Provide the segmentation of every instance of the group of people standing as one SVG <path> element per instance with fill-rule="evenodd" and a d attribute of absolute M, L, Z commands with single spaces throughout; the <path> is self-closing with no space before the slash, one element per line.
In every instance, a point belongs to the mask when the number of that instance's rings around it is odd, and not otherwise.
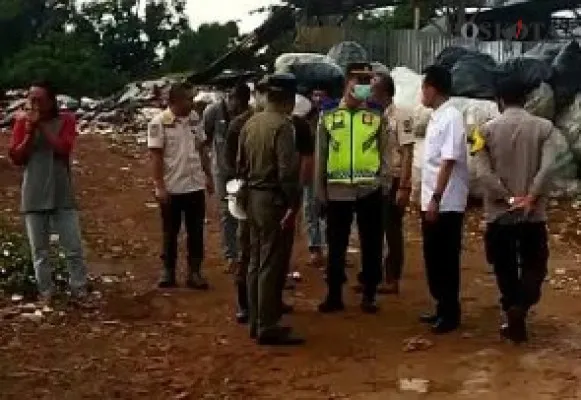
<path fill-rule="evenodd" d="M 305 341 L 280 323 L 282 315 L 293 311 L 283 300 L 283 291 L 290 266 L 297 216 L 304 205 L 312 264 L 323 266 L 324 235 L 327 249 L 325 276 L 327 293 L 317 310 L 323 314 L 344 311 L 343 289 L 346 282 L 345 263 L 354 214 L 360 241 L 361 267 L 356 288 L 361 294 L 361 310 L 366 313 L 378 313 L 377 293 L 398 294 L 404 259 L 403 217 L 410 198 L 415 122 L 410 114 L 394 105 L 395 85 L 390 75 L 373 73 L 369 63 L 349 64 L 342 98 L 336 101 L 320 87 L 310 93 L 312 108 L 296 110 L 297 80 L 290 74 L 272 74 L 256 85 L 255 106 L 250 106 L 251 91 L 245 83 L 230 89 L 225 99 L 207 107 L 201 117 L 194 110 L 192 86 L 178 82 L 169 89 L 168 108 L 152 119 L 147 131 L 156 199 L 160 205 L 163 235 L 161 288 L 176 288 L 177 240 L 183 221 L 187 232 L 187 287 L 204 291 L 210 287 L 203 273 L 206 193 L 218 195 L 226 272 L 235 275 L 238 323 L 249 324 L 249 335 L 262 345 L 296 345 Z M 457 330 L 461 321 L 460 286 L 460 262 L 464 218 L 469 192 L 468 145 L 471 141 L 478 177 L 485 194 L 484 205 L 487 227 L 485 237 L 487 259 L 494 267 L 506 319 L 500 334 L 517 343 L 527 340 L 526 320 L 529 309 L 539 301 L 542 283 L 547 273 L 548 250 L 545 207 L 550 175 L 555 158 L 555 129 L 551 122 L 524 111 L 525 87 L 517 80 L 509 78 L 499 81 L 498 104 L 501 115 L 468 135 L 461 113 L 449 102 L 452 83 L 449 70 L 433 65 L 424 71 L 422 103 L 433 110 L 426 132 L 423 151 L 420 201 L 424 259 L 429 290 L 436 304 L 435 311 L 419 317 L 437 335 Z M 29 93 L 29 107 L 15 122 L 9 154 L 15 164 L 23 166 L 22 205 L 40 293 L 48 299 L 53 293 L 47 261 L 49 234 L 56 228 L 69 261 L 72 293 L 81 299 L 86 297 L 86 276 L 70 171 L 70 155 L 76 134 L 74 116 L 57 111 L 55 93 L 47 83 L 34 84 Z M 235 196 L 247 216 L 238 220 L 228 212 L 226 184 L 235 178 L 244 184 Z"/>

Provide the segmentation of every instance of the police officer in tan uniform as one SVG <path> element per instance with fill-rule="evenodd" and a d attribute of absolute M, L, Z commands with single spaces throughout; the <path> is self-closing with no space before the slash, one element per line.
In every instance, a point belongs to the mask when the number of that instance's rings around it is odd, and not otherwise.
<path fill-rule="evenodd" d="M 246 208 L 250 230 L 251 257 L 247 279 L 249 306 L 250 335 L 263 345 L 293 345 L 302 344 L 303 340 L 293 334 L 291 329 L 280 325 L 282 313 L 282 291 L 284 286 L 288 252 L 285 245 L 293 234 L 296 215 L 300 205 L 299 156 L 295 147 L 295 133 L 290 117 L 295 104 L 296 80 L 292 74 L 278 74 L 269 77 L 267 83 L 268 91 L 266 109 L 250 118 L 243 128 L 239 140 L 239 147 L 237 165 L 237 175 L 246 182 L 247 188 Z"/>

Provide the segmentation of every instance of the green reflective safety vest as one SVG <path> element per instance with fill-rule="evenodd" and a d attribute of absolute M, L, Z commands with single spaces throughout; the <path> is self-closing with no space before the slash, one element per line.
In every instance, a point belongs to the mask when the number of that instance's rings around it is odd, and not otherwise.
<path fill-rule="evenodd" d="M 323 115 L 323 120 L 329 135 L 328 141 L 327 178 L 328 183 L 345 183 L 349 184 L 362 183 L 374 183 L 378 175 L 381 161 L 378 141 L 381 122 L 381 115 L 373 110 L 363 109 L 351 110 L 342 108 L 338 108 Z"/>

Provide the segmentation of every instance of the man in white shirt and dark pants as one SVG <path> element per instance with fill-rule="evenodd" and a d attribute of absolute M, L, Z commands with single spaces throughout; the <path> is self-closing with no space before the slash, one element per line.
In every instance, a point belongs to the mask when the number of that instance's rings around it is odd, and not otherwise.
<path fill-rule="evenodd" d="M 432 325 L 432 333 L 443 334 L 457 329 L 460 323 L 460 261 L 464 214 L 469 190 L 469 176 L 467 160 L 467 139 L 462 114 L 448 102 L 452 84 L 450 72 L 440 66 L 431 66 L 424 71 L 425 75 L 422 87 L 422 101 L 425 106 L 434 109 L 425 136 L 421 184 L 421 213 L 423 240 L 423 249 L 427 278 L 430 292 L 436 303 L 436 314 L 422 315 L 421 321 Z"/>
<path fill-rule="evenodd" d="M 148 127 L 148 145 L 151 155 L 156 198 L 160 204 L 163 233 L 163 274 L 159 284 L 159 288 L 171 288 L 176 286 L 176 270 L 178 235 L 184 218 L 187 233 L 188 267 L 187 286 L 193 289 L 203 290 L 208 289 L 208 284 L 201 272 L 204 248 L 205 190 L 213 194 L 213 183 L 209 156 L 204 143 L 206 139 L 201 127 L 199 116 L 193 109 L 193 89 L 186 83 L 176 83 L 171 88 L 169 94 L 169 107 L 164 111 L 153 118 Z"/>

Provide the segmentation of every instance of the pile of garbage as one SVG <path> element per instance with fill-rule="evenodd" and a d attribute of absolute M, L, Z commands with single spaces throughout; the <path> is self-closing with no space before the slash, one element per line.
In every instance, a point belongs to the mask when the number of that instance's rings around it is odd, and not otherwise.
<path fill-rule="evenodd" d="M 103 99 L 95 99 L 87 97 L 76 99 L 67 95 L 58 95 L 57 100 L 61 110 L 66 110 L 76 113 L 80 134 L 135 134 L 141 136 L 145 134 L 148 121 L 163 109 L 171 83 L 176 82 L 176 78 L 165 77 L 160 79 L 130 83 L 121 91 Z M 4 99 L 0 104 L 0 128 L 8 128 L 12 123 L 17 113 L 22 110 L 26 102 L 26 90 L 13 90 L 5 93 Z M 194 100 L 201 111 L 207 105 L 219 99 L 219 93 L 209 90 L 200 90 Z"/>
<path fill-rule="evenodd" d="M 355 42 L 347 41 L 349 42 L 342 42 L 332 47 L 327 54 L 307 53 L 289 53 L 281 55 L 275 62 L 274 68 L 276 72 L 291 73 L 295 75 L 299 84 L 299 91 L 303 93 L 307 93 L 314 89 L 323 89 L 332 97 L 340 97 L 342 93 L 345 75 L 345 69 L 350 63 L 357 62 L 368 62 L 372 65 L 372 69 L 377 72 L 389 73 L 389 69 L 380 62 L 370 60 L 367 52 L 362 46 Z"/>
<path fill-rule="evenodd" d="M 581 194 L 581 182 L 579 174 L 581 163 L 581 76 L 576 70 L 581 63 L 581 47 L 574 41 L 560 46 L 541 44 L 534 48 L 523 56 L 511 59 L 499 65 L 488 55 L 457 47 L 451 47 L 444 50 L 436 57 L 435 63 L 443 66 L 450 70 L 453 78 L 453 96 L 450 101 L 464 114 L 466 127 L 469 132 L 475 127 L 483 124 L 499 114 L 494 98 L 496 83 L 499 77 L 507 76 L 517 77 L 528 86 L 526 109 L 536 115 L 552 120 L 559 129 L 558 139 L 560 147 L 553 196 L 558 197 L 569 197 Z M 414 185 L 418 187 L 423 149 L 423 139 L 431 111 L 422 106 L 420 101 L 422 76 L 404 67 L 398 67 L 391 71 L 396 87 L 395 104 L 407 108 L 414 116 L 415 133 L 418 138 L 414 159 Z M 482 197 L 472 164 L 470 161 L 471 179 L 471 196 Z"/>

